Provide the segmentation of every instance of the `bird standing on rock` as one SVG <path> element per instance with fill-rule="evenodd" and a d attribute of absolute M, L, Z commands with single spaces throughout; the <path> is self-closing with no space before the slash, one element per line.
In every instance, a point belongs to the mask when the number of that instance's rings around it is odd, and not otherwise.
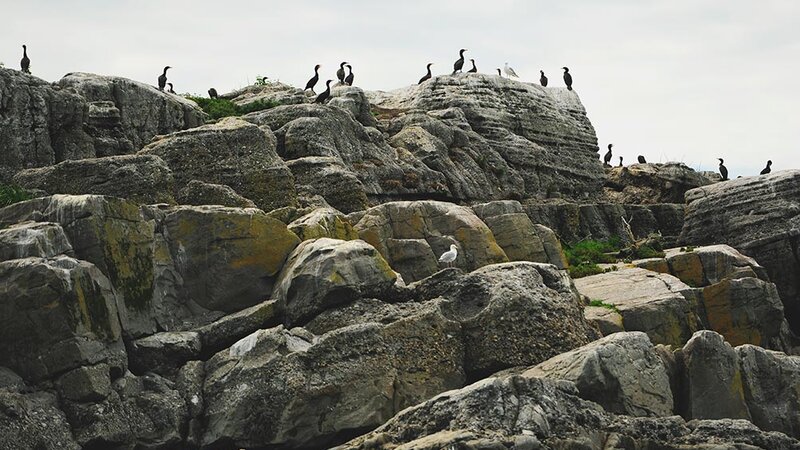
<path fill-rule="evenodd" d="M 470 59 L 470 60 L 472 64 L 472 67 L 469 71 L 468 69 L 468 73 L 477 73 L 477 69 L 475 64 L 475 60 L 474 59 Z"/>
<path fill-rule="evenodd" d="M 166 66 L 163 71 L 163 72 L 158 78 L 158 90 L 163 91 L 166 85 L 167 81 L 167 70 L 171 68 L 170 66 Z"/>
<path fill-rule="evenodd" d="M 504 66 L 504 71 L 509 78 L 513 77 L 515 78 L 519 78 L 514 69 L 509 66 L 507 62 L 506 62 Z"/>
<path fill-rule="evenodd" d="M 456 260 L 458 252 L 457 251 L 457 247 L 455 244 L 451 244 L 450 249 L 444 253 L 440 256 L 438 261 L 447 265 L 448 266 Z"/>
<path fill-rule="evenodd" d="M 345 75 L 345 73 L 344 66 L 349 63 L 345 62 L 340 63 L 340 67 L 336 72 L 338 79 L 340 83 L 344 83 Z"/>
<path fill-rule="evenodd" d="M 727 181 L 728 179 L 728 171 L 726 167 L 724 165 L 724 160 L 721 158 L 717 158 L 720 162 L 719 167 L 719 171 L 722 177 L 722 181 Z"/>
<path fill-rule="evenodd" d="M 566 67 L 561 68 L 564 70 L 563 78 L 568 90 L 572 90 L 572 88 L 573 80 L 568 68 Z"/>
<path fill-rule="evenodd" d="M 547 78 L 542 70 L 540 70 L 540 82 L 541 86 L 546 87 L 548 84 L 548 78 Z"/>
<path fill-rule="evenodd" d="M 766 167 L 759 173 L 762 175 L 769 174 L 771 171 L 771 167 L 772 161 L 768 159 Z"/>
<path fill-rule="evenodd" d="M 218 93 L 215 88 L 211 87 L 208 91 L 209 98 L 213 99 L 217 99 L 218 97 Z"/>
<path fill-rule="evenodd" d="M 427 66 L 427 73 L 419 80 L 418 84 L 421 84 L 426 81 L 430 79 L 432 75 L 431 72 L 431 66 L 435 63 L 428 63 Z"/>
<path fill-rule="evenodd" d="M 30 74 L 30 60 L 28 56 L 27 55 L 27 49 L 26 45 L 22 44 L 23 50 L 23 56 L 20 63 L 22 72 Z"/>
<path fill-rule="evenodd" d="M 623 157 L 621 156 L 619 156 L 619 166 L 617 167 L 623 167 Z"/>
<path fill-rule="evenodd" d="M 502 73 L 500 68 L 497 68 L 498 76 L 502 78 Z"/>
<path fill-rule="evenodd" d="M 349 86 L 352 86 L 354 80 L 354 76 L 352 71 L 352 67 L 349 63 L 345 66 L 349 69 L 349 73 L 345 79 L 345 83 Z"/>
<path fill-rule="evenodd" d="M 452 74 L 454 75 L 458 72 L 462 70 L 464 62 L 464 52 L 468 50 L 466 49 L 460 49 L 459 53 L 460 57 L 459 58 L 454 64 L 454 70 Z"/>
<path fill-rule="evenodd" d="M 331 84 L 333 80 L 327 80 L 326 85 L 326 90 L 319 94 L 315 100 L 314 103 L 324 103 L 330 96 L 330 84 Z"/>
<path fill-rule="evenodd" d="M 637 159 L 639 163 L 644 164 L 646 163 L 646 160 L 644 156 L 642 155 L 638 155 Z"/>
<path fill-rule="evenodd" d="M 167 91 L 168 93 L 175 94 L 175 92 L 173 88 L 173 84 L 172 83 L 168 83 L 166 84 L 170 87 L 169 88 Z"/>
<path fill-rule="evenodd" d="M 314 87 L 317 83 L 319 79 L 319 74 L 318 72 L 321 66 L 321 65 L 317 64 L 314 68 L 314 72 L 315 72 L 314 76 L 310 79 L 308 81 L 305 87 L 304 91 L 310 89 L 314 94 Z"/>
<path fill-rule="evenodd" d="M 612 148 L 613 144 L 609 144 L 607 153 L 604 156 L 604 166 L 610 166 L 610 161 L 612 157 Z"/>

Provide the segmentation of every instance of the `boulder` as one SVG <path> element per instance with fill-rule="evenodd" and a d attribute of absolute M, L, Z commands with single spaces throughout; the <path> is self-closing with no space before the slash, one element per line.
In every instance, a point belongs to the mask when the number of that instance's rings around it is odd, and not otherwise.
<path fill-rule="evenodd" d="M 290 160 L 286 163 L 293 175 L 296 183 L 298 192 L 302 195 L 309 197 L 319 195 L 329 204 L 335 208 L 346 213 L 363 210 L 368 207 L 367 193 L 363 184 L 354 172 L 343 165 L 338 159 L 331 157 L 324 157 L 310 156 Z"/>
<path fill-rule="evenodd" d="M 263 84 L 253 84 L 219 96 L 222 98 L 228 99 L 240 106 L 244 106 L 250 104 L 260 101 L 265 102 L 272 102 L 284 105 L 306 103 L 310 102 L 314 98 L 309 98 L 310 92 L 306 96 L 306 92 L 296 87 L 273 81 L 268 81 Z"/>
<path fill-rule="evenodd" d="M 727 279 L 737 279 L 751 277 L 769 281 L 767 271 L 755 260 L 742 254 L 735 249 L 727 245 L 721 244 L 693 248 L 689 251 L 682 251 L 678 248 L 669 249 L 665 250 L 665 258 L 669 268 L 669 272 L 691 286 L 696 287 L 705 287 Z"/>
<path fill-rule="evenodd" d="M 49 194 L 89 194 L 106 195 L 128 199 L 141 203 L 174 203 L 173 192 L 174 182 L 171 170 L 161 158 L 151 155 L 122 155 L 97 158 L 64 161 L 52 166 L 24 170 L 15 175 L 12 181 L 23 188 L 39 190 Z"/>
<path fill-rule="evenodd" d="M 314 210 L 291 222 L 288 226 L 289 230 L 295 233 L 302 241 L 326 237 L 327 238 L 343 240 L 354 240 L 359 238 L 358 234 L 344 214 L 332 208 L 320 208 Z"/>
<path fill-rule="evenodd" d="M 490 229 L 468 208 L 449 203 L 434 201 L 416 201 L 412 202 L 390 202 L 369 209 L 355 226 L 361 238 L 375 247 L 394 269 L 403 275 L 403 279 L 408 282 L 415 281 L 430 275 L 438 270 L 437 257 L 448 250 L 451 244 L 456 244 L 458 252 L 454 265 L 470 271 L 486 265 L 508 261 L 507 257 L 496 241 Z M 420 273 L 419 267 L 429 268 L 428 272 Z"/>
<path fill-rule="evenodd" d="M 258 207 L 266 211 L 296 203 L 294 180 L 290 171 L 275 151 L 276 141 L 270 130 L 258 127 L 238 118 L 228 117 L 217 123 L 158 137 L 140 151 L 139 155 L 156 155 L 162 158 L 173 171 L 176 187 L 183 187 L 193 180 L 228 186 L 242 196 L 253 201 Z"/>
<path fill-rule="evenodd" d="M 111 391 L 111 378 L 110 367 L 106 364 L 103 363 L 92 366 L 83 366 L 66 373 L 58 379 L 58 390 L 62 398 L 73 401 L 84 402 L 92 402 L 101 401 L 107 397 Z"/>
<path fill-rule="evenodd" d="M 5 228 L 0 227 L 0 261 L 33 257 L 47 258 L 62 254 L 67 255 L 73 255 L 72 248 L 63 230 L 59 224 L 46 222 L 42 223 L 32 222 L 26 222 L 12 225 Z"/>
<path fill-rule="evenodd" d="M 351 113 L 354 119 L 366 127 L 374 127 L 378 124 L 372 113 L 369 101 L 363 90 L 359 88 L 350 86 L 340 86 L 331 90 L 331 98 L 327 105 L 333 106 Z"/>
<path fill-rule="evenodd" d="M 578 348 L 551 358 L 526 371 L 523 376 L 568 380 L 574 382 L 582 398 L 598 403 L 607 411 L 628 416 L 663 417 L 673 415 L 673 397 L 666 369 L 646 334 L 639 332 L 628 333 L 616 333 Z"/>
<path fill-rule="evenodd" d="M 130 368 L 133 372 L 142 373 L 153 372 L 165 377 L 174 378 L 178 371 L 187 361 L 199 359 L 201 347 L 200 333 L 191 331 L 183 332 L 163 332 L 135 340 L 131 343 L 129 352 Z"/>
<path fill-rule="evenodd" d="M 195 103 L 180 96 L 159 91 L 155 87 L 125 78 L 76 72 L 65 75 L 57 84 L 64 88 L 68 88 L 83 97 L 88 104 L 84 127 L 93 139 L 94 155 L 99 157 L 135 153 L 157 135 L 165 134 L 198 126 L 203 124 L 207 116 Z"/>
<path fill-rule="evenodd" d="M 611 308 L 599 306 L 587 306 L 584 311 L 584 316 L 589 323 L 597 326 L 603 336 L 607 336 L 614 333 L 625 331 L 623 324 L 623 317 L 615 308 Z"/>
<path fill-rule="evenodd" d="M 741 178 L 694 189 L 686 193 L 687 210 L 685 223 L 680 237 L 681 245 L 702 245 L 722 243 L 727 244 L 756 260 L 767 269 L 770 280 L 775 283 L 783 303 L 785 315 L 794 333 L 800 332 L 800 263 L 797 258 L 797 246 L 800 233 L 800 203 L 797 198 L 800 191 L 800 170 L 774 172 L 767 175 Z"/>
<path fill-rule="evenodd" d="M 205 377 L 204 362 L 200 361 L 190 361 L 180 369 L 175 382 L 175 389 L 179 392 L 188 408 L 189 418 L 185 433 L 185 441 L 188 446 L 194 448 L 199 448 L 202 436 L 202 415 L 204 407 L 203 392 L 203 382 Z"/>
<path fill-rule="evenodd" d="M 42 392 L 23 394 L 5 391 L 0 389 L 0 449 L 5 450 L 31 449 L 52 450 L 78 450 L 82 448 L 76 441 L 73 436 L 64 414 L 58 407 L 57 399 L 54 395 Z"/>
<path fill-rule="evenodd" d="M 29 381 L 36 382 L 84 365 L 105 362 L 118 369 L 124 368 L 127 362 L 117 311 L 118 299 L 108 279 L 92 264 L 65 256 L 47 259 L 35 257 L 0 262 L 0 307 L 0 364 L 13 370 Z"/>
<path fill-rule="evenodd" d="M 8 368 L 0 366 L 0 390 L 4 390 L 10 392 L 19 393 L 25 390 L 27 386 L 22 378 Z"/>
<path fill-rule="evenodd" d="M 613 305 L 622 316 L 624 329 L 628 331 L 641 331 L 646 333 L 654 344 L 666 344 L 681 347 L 698 328 L 695 310 L 696 296 L 690 287 L 671 275 L 656 273 L 637 268 L 626 268 L 621 270 L 585 277 L 575 280 L 575 285 L 580 293 L 593 300 L 600 300 L 609 305 Z"/>
<path fill-rule="evenodd" d="M 230 207 L 249 208 L 257 208 L 256 204 L 252 201 L 238 194 L 230 186 L 202 182 L 197 180 L 192 180 L 176 194 L 178 203 L 186 205 L 218 205 Z"/>
<path fill-rule="evenodd" d="M 702 172 L 698 172 L 680 162 L 669 162 L 665 163 L 656 163 L 634 164 L 623 167 L 614 167 L 606 170 L 605 195 L 612 202 L 622 204 L 647 204 L 670 203 L 683 203 L 686 191 L 702 186 L 708 185 L 716 181 L 708 178 Z"/>
<path fill-rule="evenodd" d="M 270 328 L 279 324 L 282 320 L 282 311 L 279 311 L 277 300 L 268 300 L 232 314 L 227 315 L 213 322 L 195 329 L 200 339 L 202 355 L 206 359 L 215 353 L 229 347 L 235 342 L 260 329 Z"/>
<path fill-rule="evenodd" d="M 371 246 L 362 240 L 346 241 L 324 238 L 301 242 L 289 256 L 285 265 L 276 283 L 275 297 L 285 311 L 286 322 L 293 324 L 301 324 L 328 308 L 347 303 L 363 296 L 383 296 L 395 283 L 397 276 L 383 257 Z"/>
<path fill-rule="evenodd" d="M 684 369 L 682 398 L 680 402 L 683 406 L 682 415 L 687 419 L 751 419 L 745 400 L 742 373 L 736 351 L 727 343 L 721 335 L 712 331 L 697 331 L 683 348 L 681 353 Z"/>

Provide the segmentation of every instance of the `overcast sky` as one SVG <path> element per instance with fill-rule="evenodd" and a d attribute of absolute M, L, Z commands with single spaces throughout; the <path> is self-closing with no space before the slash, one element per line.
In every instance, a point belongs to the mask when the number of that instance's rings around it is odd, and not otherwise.
<path fill-rule="evenodd" d="M 450 73 L 459 48 L 466 48 L 481 72 L 491 73 L 507 61 L 525 81 L 537 82 L 539 68 L 547 73 L 553 85 L 562 85 L 560 66 L 570 66 L 575 89 L 584 103 L 603 149 L 610 141 L 629 164 L 641 153 L 651 162 L 680 160 L 697 169 L 716 170 L 718 156 L 724 158 L 732 176 L 755 174 L 772 158 L 774 170 L 800 167 L 800 0 L 562 0 L 532 1 L 417 0 L 259 1 L 130 1 L 0 0 L 3 22 L 0 32 L 0 62 L 18 69 L 22 43 L 28 44 L 32 73 L 53 82 L 72 70 L 117 75 L 154 84 L 164 65 L 175 66 L 168 76 L 178 92 L 204 93 L 212 86 L 222 93 L 249 84 L 258 74 L 302 87 L 313 73 L 313 64 L 323 63 L 323 79 L 334 78 L 339 61 L 352 62 L 356 85 L 369 90 L 389 90 L 414 83 L 424 74 L 426 62 L 435 62 L 434 73 Z"/>

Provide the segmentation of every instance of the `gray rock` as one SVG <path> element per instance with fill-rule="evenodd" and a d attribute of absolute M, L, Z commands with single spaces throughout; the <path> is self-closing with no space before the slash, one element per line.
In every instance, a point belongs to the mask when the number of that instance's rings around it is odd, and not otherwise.
<path fill-rule="evenodd" d="M 69 73 L 58 82 L 59 86 L 73 90 L 82 96 L 88 103 L 89 108 L 85 118 L 85 127 L 93 139 L 94 155 L 99 157 L 133 153 L 140 149 L 157 135 L 165 134 L 198 126 L 204 123 L 206 115 L 195 103 L 182 97 L 157 90 L 153 86 L 120 77 L 104 76 L 86 73 Z"/>
<path fill-rule="evenodd" d="M 24 380 L 18 375 L 6 367 L 0 366 L 0 389 L 14 393 L 22 392 L 26 387 Z"/>
<path fill-rule="evenodd" d="M 606 411 L 630 416 L 661 417 L 673 415 L 673 397 L 666 369 L 646 334 L 639 332 L 616 333 L 571 351 L 561 354 L 539 364 L 525 372 L 525 376 L 568 380 L 575 383 L 581 397 L 599 403 Z"/>
<path fill-rule="evenodd" d="M 30 394 L 20 394 L 0 390 L 0 450 L 34 449 L 49 450 L 78 450 L 82 448 L 74 439 L 64 414 L 58 407 L 57 401 L 54 395 L 41 392 Z"/>
<path fill-rule="evenodd" d="M 606 170 L 605 193 L 607 198 L 614 203 L 630 204 L 683 203 L 685 192 L 691 189 L 711 184 L 716 181 L 708 178 L 701 172 L 697 172 L 680 162 L 668 162 L 666 163 L 657 163 L 635 164 L 623 167 L 615 167 Z"/>
<path fill-rule="evenodd" d="M 190 360 L 199 359 L 201 348 L 200 334 L 196 332 L 162 332 L 143 338 L 137 339 L 131 343 L 129 353 L 131 370 L 141 373 L 153 372 L 165 377 L 172 378 L 177 374 L 178 369 Z"/>
<path fill-rule="evenodd" d="M 106 195 L 129 199 L 141 203 L 174 203 L 173 194 L 173 179 L 172 172 L 160 157 L 149 155 L 124 155 L 99 158 L 63 161 L 53 166 L 24 170 L 15 175 L 12 181 L 27 189 L 35 189 L 51 194 L 89 194 Z"/>
<path fill-rule="evenodd" d="M 348 86 L 340 86 L 331 90 L 331 98 L 327 105 L 336 107 L 351 113 L 354 119 L 361 123 L 364 127 L 375 127 L 377 123 L 372 113 L 369 101 L 363 90 L 359 88 Z"/>
<path fill-rule="evenodd" d="M 471 206 L 477 216 L 489 227 L 497 242 L 511 261 L 526 261 L 550 263 L 541 238 L 537 235 L 536 230 L 527 215 L 523 213 L 521 205 L 514 201 L 503 201 L 510 204 L 503 207 L 495 207 L 491 204 L 500 202 L 494 202 Z"/>
<path fill-rule="evenodd" d="M 290 160 L 286 163 L 293 175 L 300 195 L 309 196 L 319 195 L 329 204 L 335 208 L 346 213 L 366 209 L 368 205 L 367 193 L 364 186 L 355 173 L 335 158 L 310 156 Z"/>
<path fill-rule="evenodd" d="M 98 364 L 93 366 L 85 366 L 77 368 L 61 376 L 58 381 L 58 389 L 61 396 L 69 400 L 81 402 L 96 402 L 104 399 L 111 393 L 111 380 L 110 367 L 106 364 Z"/>
<path fill-rule="evenodd" d="M 64 256 L 59 256 L 51 259 L 29 258 L 0 262 L 0 302 L 0 364 L 16 372 L 29 381 L 39 381 L 86 364 L 95 364 L 104 361 L 117 369 L 124 368 L 127 363 L 117 311 L 117 297 L 108 279 L 92 264 Z"/>
<path fill-rule="evenodd" d="M 230 186 L 202 182 L 197 180 L 192 180 L 178 192 L 177 199 L 180 204 L 191 205 L 218 205 L 231 207 L 252 208 L 258 207 L 254 202 L 238 194 Z"/>
<path fill-rule="evenodd" d="M 165 160 L 173 172 L 176 187 L 186 186 L 192 179 L 208 183 L 226 185 L 242 196 L 253 201 L 258 207 L 266 211 L 296 203 L 293 177 L 286 165 L 275 152 L 276 142 L 274 135 L 267 129 L 255 126 L 238 118 L 229 117 L 215 123 L 157 138 L 138 153 L 144 155 L 156 155 Z"/>
<path fill-rule="evenodd" d="M 696 247 L 689 251 L 681 252 L 679 248 L 665 249 L 665 258 L 669 268 L 669 272 L 691 286 L 698 287 L 704 287 L 728 279 L 736 279 L 750 277 L 758 278 L 765 281 L 770 281 L 766 271 L 756 260 L 742 254 L 735 249 L 727 245 L 712 245 L 708 246 Z"/>
<path fill-rule="evenodd" d="M 210 355 L 228 347 L 242 338 L 258 330 L 273 327 L 279 324 L 282 319 L 282 313 L 277 306 L 278 300 L 269 300 L 223 317 L 209 324 L 203 326 L 194 330 L 199 334 L 203 355 Z"/>
<path fill-rule="evenodd" d="M 681 402 L 685 409 L 682 413 L 686 419 L 751 419 L 745 400 L 742 375 L 737 354 L 721 335 L 711 331 L 697 331 L 682 349 L 684 371 L 684 397 Z"/>
<path fill-rule="evenodd" d="M 603 336 L 607 336 L 611 334 L 625 331 L 623 324 L 623 318 L 621 314 L 615 310 L 605 307 L 591 306 L 587 306 L 584 311 L 584 315 L 587 321 L 588 322 L 597 326 Z"/>
<path fill-rule="evenodd" d="M 302 241 L 325 237 L 334 239 L 347 240 L 353 240 L 359 238 L 358 234 L 354 229 L 352 225 L 344 214 L 332 208 L 318 208 L 302 216 L 288 224 L 288 228 L 298 236 Z"/>
<path fill-rule="evenodd" d="M 204 408 L 203 393 L 203 383 L 205 376 L 204 363 L 201 361 L 190 361 L 179 370 L 175 384 L 175 388 L 181 395 L 188 409 L 189 417 L 188 427 L 185 434 L 185 441 L 191 448 L 200 448 L 203 428 L 202 416 Z"/>
<path fill-rule="evenodd" d="M 349 302 L 363 296 L 383 296 L 396 281 L 397 276 L 384 259 L 372 246 L 360 240 L 346 241 L 324 238 L 302 242 L 290 255 L 276 283 L 275 297 L 285 310 L 286 322 L 293 324 L 301 324 L 310 319 L 323 310 Z"/>
<path fill-rule="evenodd" d="M 220 97 L 228 99 L 240 106 L 244 106 L 258 101 L 267 102 L 275 102 L 283 105 L 307 103 L 314 99 L 310 98 L 299 88 L 278 82 L 269 81 L 264 84 L 253 84 L 226 94 L 219 95 Z"/>
<path fill-rule="evenodd" d="M 72 248 L 61 226 L 56 223 L 48 223 L 26 222 L 24 223 L 16 224 L 0 229 L 0 261 L 33 257 L 41 257 L 46 258 L 58 255 L 73 255 Z"/>
<path fill-rule="evenodd" d="M 687 208 L 686 219 L 681 236 L 681 245 L 702 245 L 724 243 L 755 259 L 766 268 L 771 281 L 775 283 L 785 308 L 785 315 L 795 333 L 800 332 L 800 263 L 796 257 L 800 223 L 800 203 L 797 196 L 800 191 L 800 170 L 774 172 L 769 175 L 736 179 L 691 190 L 686 193 Z"/>

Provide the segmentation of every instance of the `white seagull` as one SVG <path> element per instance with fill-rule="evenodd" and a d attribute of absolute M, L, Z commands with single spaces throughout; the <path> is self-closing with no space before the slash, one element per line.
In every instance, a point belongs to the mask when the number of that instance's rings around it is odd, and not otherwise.
<path fill-rule="evenodd" d="M 441 263 L 449 264 L 456 260 L 457 254 L 457 246 L 451 243 L 450 250 L 444 253 L 440 256 L 438 261 Z"/>
<path fill-rule="evenodd" d="M 512 77 L 519 78 L 514 69 L 509 66 L 507 62 L 506 61 L 504 68 L 504 72 L 505 72 L 507 76 Z"/>

